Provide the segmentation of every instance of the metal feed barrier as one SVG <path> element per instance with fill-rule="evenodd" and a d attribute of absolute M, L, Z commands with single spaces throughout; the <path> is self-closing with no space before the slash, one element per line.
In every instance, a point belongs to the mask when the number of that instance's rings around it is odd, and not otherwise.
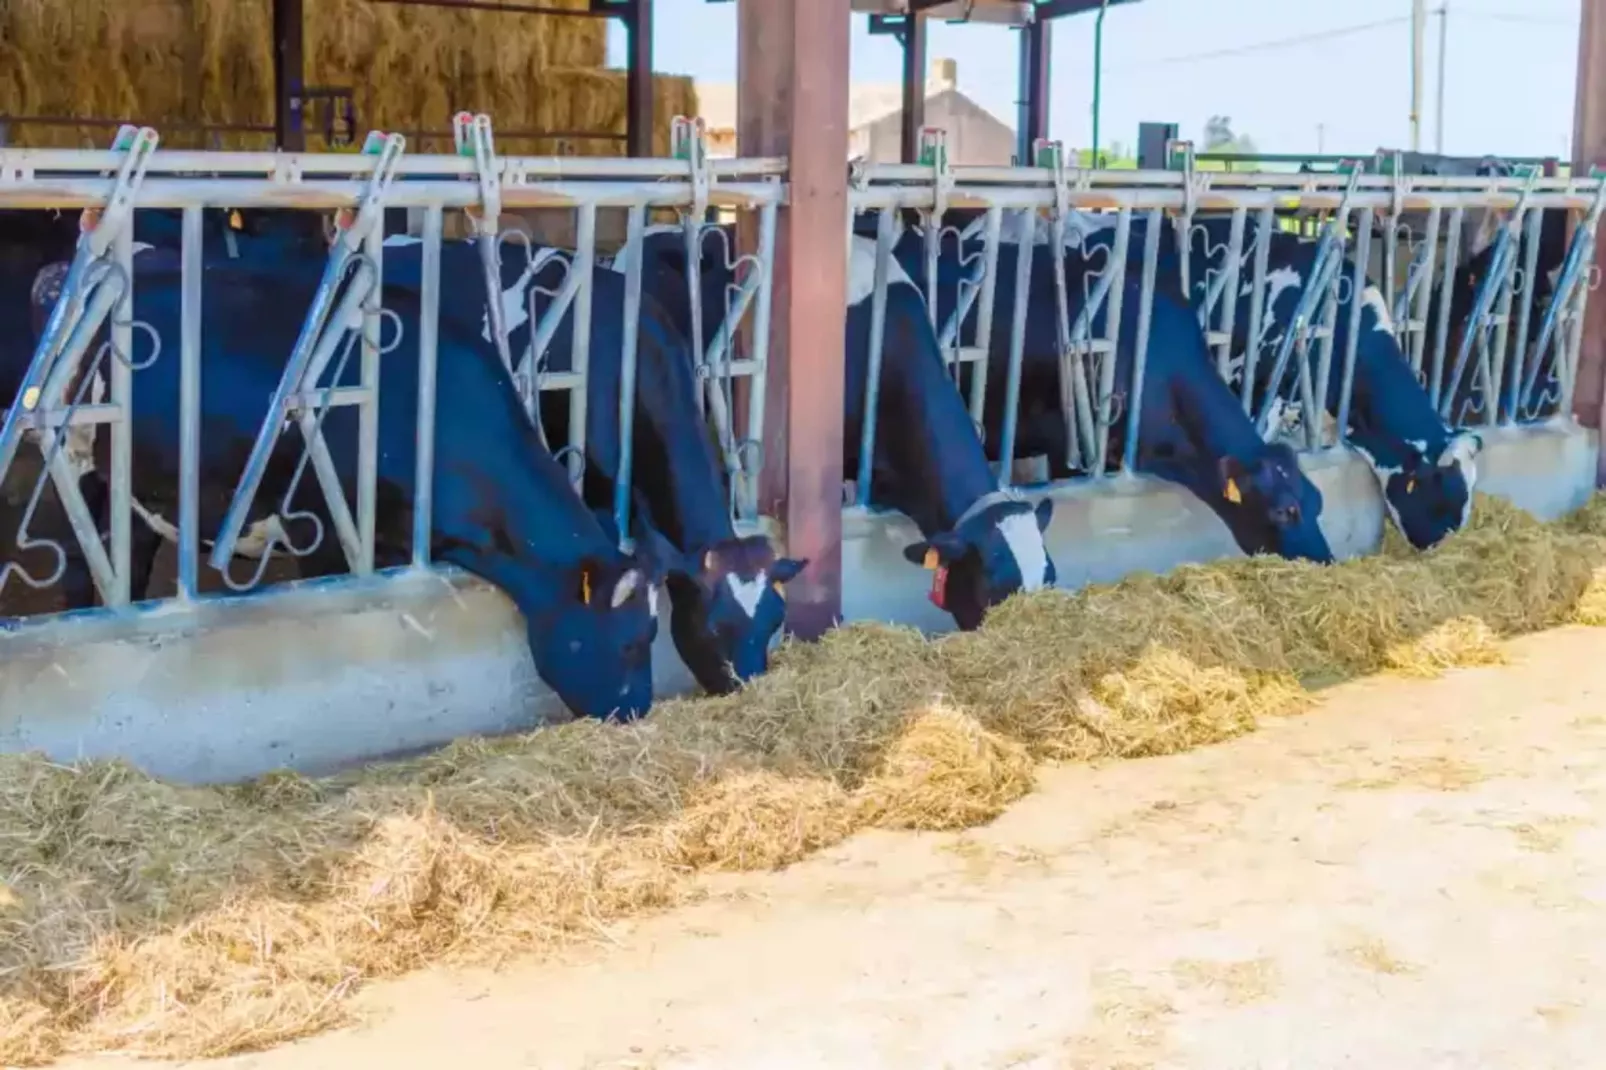
<path fill-rule="evenodd" d="M 1055 257 L 1054 294 L 1060 370 L 1060 406 L 1068 422 L 1067 466 L 1095 476 L 1110 470 L 1109 443 L 1117 412 L 1115 373 L 1128 271 L 1141 271 L 1133 366 L 1126 398 L 1142 397 L 1161 235 L 1177 245 L 1181 274 L 1220 376 L 1238 389 L 1245 410 L 1266 438 L 1288 433 L 1287 415 L 1299 412 L 1298 444 L 1309 450 L 1346 444 L 1362 303 L 1347 298 L 1376 285 L 1396 338 L 1439 413 L 1456 426 L 1494 426 L 1570 417 L 1585 305 L 1600 276 L 1594 265 L 1594 236 L 1606 199 L 1606 180 L 1542 178 L 1536 168 L 1502 177 L 1372 176 L 1363 172 L 1302 174 L 1075 170 L 1059 143 L 1039 142 L 1034 167 L 950 167 L 941 131 L 926 131 L 921 164 L 852 164 L 849 195 L 852 211 L 880 210 L 867 405 L 856 495 L 867 506 L 885 327 L 886 287 L 901 208 L 918 211 L 927 260 L 922 285 L 940 345 L 957 381 L 962 366 L 974 367 L 967 398 L 972 420 L 982 425 L 989 361 L 1008 361 L 999 457 L 1014 455 L 1032 263 L 1039 227 L 1047 230 L 1052 248 L 1079 249 L 1095 266 L 1080 280 L 1067 280 L 1063 257 Z M 1316 216 L 1311 259 L 1296 312 L 1273 339 L 1267 316 L 1270 244 L 1281 214 L 1292 208 Z M 1504 220 L 1494 231 L 1488 268 L 1477 276 L 1469 315 L 1452 324 L 1450 298 L 1460 264 L 1459 242 L 1467 212 L 1485 211 Z M 1570 212 L 1571 230 L 1550 301 L 1536 308 L 1538 241 L 1545 210 Z M 999 243 L 1012 233 L 1020 243 L 1007 353 L 991 353 Z M 979 239 L 980 248 L 962 249 L 953 313 L 937 324 L 939 255 L 946 240 Z M 1227 220 L 1227 239 L 1208 248 L 1204 278 L 1193 278 L 1188 252 L 1206 215 Z M 1135 468 L 1139 421 L 1127 421 L 1117 467 L 1123 474 Z M 985 215 L 963 235 L 942 220 L 949 209 L 981 209 Z M 1234 345 L 1242 286 L 1250 286 L 1246 347 Z M 1331 426 L 1315 399 L 1328 397 L 1334 374 L 1340 375 L 1339 407 Z M 1335 325 L 1346 301 L 1347 345 L 1334 366 Z M 1141 260 L 1129 249 L 1135 216 L 1143 218 Z M 1082 286 L 1080 313 L 1070 316 L 1072 284 Z M 998 463 L 1000 489 L 1011 486 L 1011 464 Z M 1256 389 L 1262 360 L 1271 362 L 1266 389 Z M 1089 220 L 1107 237 L 1090 242 Z M 974 331 L 959 329 L 974 308 Z"/>
<path fill-rule="evenodd" d="M 273 549 L 304 557 L 318 545 L 294 546 L 283 531 L 297 487 L 310 464 L 351 573 L 374 573 L 380 358 L 401 342 L 401 322 L 383 308 L 384 212 L 389 208 L 423 209 L 417 460 L 411 563 L 430 565 L 436 367 L 444 213 L 466 211 L 480 256 L 492 341 L 538 431 L 541 394 L 569 392 L 569 441 L 551 444 L 578 487 L 584 470 L 588 367 L 599 210 L 625 210 L 629 250 L 622 360 L 620 492 L 612 506 L 621 538 L 628 542 L 641 242 L 649 210 L 679 212 L 693 281 L 709 207 L 758 215 L 759 250 L 740 260 L 726 309 L 731 325 L 697 356 L 701 398 L 721 444 L 739 518 L 754 519 L 763 413 L 775 213 L 784 195 L 784 160 L 710 160 L 700 127 L 677 120 L 675 159 L 497 157 L 489 119 L 465 114 L 454 119 L 456 154 L 408 156 L 401 135 L 371 134 L 360 155 L 159 151 L 154 130 L 123 128 L 110 151 L 0 149 L 0 209 L 82 210 L 80 237 L 66 278 L 18 392 L 0 422 L 0 485 L 8 478 L 25 436 L 34 437 L 44 461 L 16 534 L 18 551 L 43 548 L 57 560 L 53 575 L 31 575 L 15 560 L 0 562 L 0 592 L 13 574 L 33 589 L 56 584 L 68 564 L 65 546 L 29 532 L 48 479 L 53 486 L 104 604 L 120 608 L 140 593 L 130 591 L 130 530 L 136 502 L 132 478 L 132 376 L 161 357 L 163 339 L 133 319 L 134 213 L 145 208 L 182 209 L 178 598 L 199 595 L 203 208 L 334 211 L 335 226 L 321 280 L 206 561 L 232 590 L 247 590 L 260 582 Z M 502 304 L 501 254 L 509 241 L 523 246 L 529 279 L 538 264 L 528 232 L 501 228 L 505 209 L 568 208 L 577 215 L 574 249 L 543 255 L 564 264 L 563 282 L 552 290 L 527 290 L 528 344 L 514 352 Z M 254 576 L 238 581 L 228 570 L 279 437 L 294 421 L 305 442 L 293 483 L 273 512 L 278 523 Z M 104 544 L 66 451 L 70 434 L 105 426 L 110 431 L 108 537 Z M 353 510 L 321 432 L 329 411 L 347 405 L 358 411 L 358 451 Z M 572 368 L 548 371 L 546 357 L 563 316 L 572 308 Z M 749 380 L 745 425 L 737 425 L 732 380 Z M 735 326 L 752 310 L 751 352 L 739 352 Z M 360 371 L 356 386 L 334 386 L 355 353 Z M 152 352 L 135 361 L 134 334 L 147 335 Z M 90 397 L 103 369 L 110 371 L 106 398 Z M 108 340 L 89 355 L 104 327 Z"/>

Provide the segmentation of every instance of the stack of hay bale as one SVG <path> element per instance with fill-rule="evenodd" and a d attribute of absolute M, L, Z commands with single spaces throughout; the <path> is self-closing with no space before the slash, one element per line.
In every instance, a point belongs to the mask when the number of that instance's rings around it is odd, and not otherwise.
<path fill-rule="evenodd" d="M 624 142 L 580 135 L 625 133 L 625 73 L 605 68 L 607 25 L 603 19 L 381 4 L 363 0 L 305 0 L 305 74 L 307 86 L 351 89 L 360 128 L 409 132 L 415 150 L 448 151 L 451 115 L 460 109 L 491 114 L 502 153 L 621 156 Z M 171 147 L 264 148 L 271 144 L 273 109 L 271 0 L 6 0 L 0 4 L 0 116 L 133 120 L 154 126 Z M 655 79 L 654 150 L 667 155 L 670 117 L 697 112 L 690 78 L 658 75 Z M 106 144 L 112 129 L 96 126 L 45 126 L 16 122 L 8 131 L 10 144 L 71 147 Z M 308 120 L 309 149 L 325 149 L 321 111 L 315 106 Z M 178 129 L 181 125 L 256 128 L 212 133 Z M 584 9 L 588 0 L 544 0 L 549 6 Z M 565 137 L 534 137 L 539 132 L 561 132 Z"/>

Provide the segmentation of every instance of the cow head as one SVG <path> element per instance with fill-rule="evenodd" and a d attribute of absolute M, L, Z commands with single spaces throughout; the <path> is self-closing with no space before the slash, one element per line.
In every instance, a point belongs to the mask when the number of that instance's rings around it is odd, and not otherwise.
<path fill-rule="evenodd" d="M 630 555 L 616 553 L 589 555 L 556 571 L 558 589 L 555 604 L 544 605 L 540 614 L 527 613 L 530 647 L 539 675 L 571 710 L 582 716 L 631 720 L 646 714 L 652 705 L 653 686 L 651 649 L 657 634 L 657 589 L 663 578 L 663 568 L 649 548 Z"/>
<path fill-rule="evenodd" d="M 1240 548 L 1250 554 L 1264 553 L 1328 563 L 1334 558 L 1317 521 L 1323 504 L 1320 493 L 1302 471 L 1293 448 L 1281 443 L 1270 443 L 1250 461 L 1229 454 L 1216 462 L 1217 487 L 1211 504 L 1231 530 Z"/>
<path fill-rule="evenodd" d="M 1034 508 L 1027 502 L 990 494 L 965 514 L 953 529 L 904 548 L 905 559 L 932 571 L 931 601 L 950 614 L 962 630 L 973 630 L 981 624 L 987 610 L 1019 591 L 1035 591 L 1055 584 L 1057 576 L 1043 539 L 1053 511 L 1053 502 L 1045 499 Z"/>
<path fill-rule="evenodd" d="M 700 552 L 676 556 L 668 571 L 671 600 L 671 633 L 679 654 L 701 686 L 712 694 L 729 693 L 739 683 L 766 671 L 770 642 L 785 620 L 784 586 L 800 573 L 808 562 L 778 557 L 764 535 L 723 540 Z"/>
<path fill-rule="evenodd" d="M 1428 549 L 1464 526 L 1470 518 L 1473 491 L 1477 477 L 1476 460 L 1482 449 L 1482 440 L 1476 433 L 1462 432 L 1452 435 L 1435 454 L 1425 442 L 1409 442 L 1397 459 L 1378 457 L 1363 448 L 1357 447 L 1378 478 L 1387 510 L 1397 529 L 1416 549 Z"/>

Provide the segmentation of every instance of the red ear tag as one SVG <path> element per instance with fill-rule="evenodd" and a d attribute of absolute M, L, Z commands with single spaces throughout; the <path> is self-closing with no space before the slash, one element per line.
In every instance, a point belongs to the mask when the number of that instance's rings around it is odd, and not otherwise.
<path fill-rule="evenodd" d="M 946 585 L 948 574 L 948 568 L 944 566 L 934 570 L 932 586 L 928 596 L 931 602 L 939 609 L 945 609 Z"/>

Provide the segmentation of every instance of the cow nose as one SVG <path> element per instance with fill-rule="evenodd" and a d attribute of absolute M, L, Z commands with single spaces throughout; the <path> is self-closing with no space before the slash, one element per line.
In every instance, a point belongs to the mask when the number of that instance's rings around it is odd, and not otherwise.
<path fill-rule="evenodd" d="M 1274 522 L 1280 527 L 1292 527 L 1299 523 L 1301 516 L 1300 508 L 1297 503 L 1292 503 L 1273 510 L 1272 517 Z"/>

